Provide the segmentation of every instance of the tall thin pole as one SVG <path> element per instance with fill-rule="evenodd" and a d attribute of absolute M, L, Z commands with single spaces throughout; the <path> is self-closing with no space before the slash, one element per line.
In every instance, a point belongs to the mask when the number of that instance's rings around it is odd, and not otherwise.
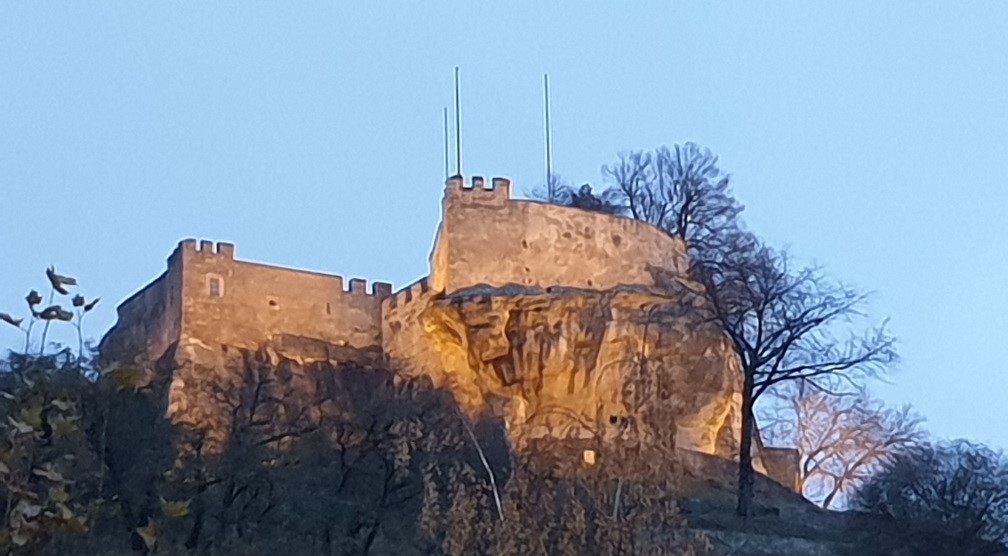
<path fill-rule="evenodd" d="M 445 181 L 449 176 L 449 144 L 448 111 L 448 107 L 443 107 L 443 140 L 444 174 Z"/>
<path fill-rule="evenodd" d="M 462 171 L 461 138 L 461 114 L 460 91 L 460 77 L 459 68 L 457 65 L 454 70 L 455 86 L 455 119 L 456 175 L 461 175 Z"/>
<path fill-rule="evenodd" d="M 544 86 L 544 113 L 545 135 L 545 162 L 546 184 L 547 189 L 551 191 L 552 185 L 552 154 L 550 110 L 550 99 L 548 74 L 544 74 L 543 78 Z"/>

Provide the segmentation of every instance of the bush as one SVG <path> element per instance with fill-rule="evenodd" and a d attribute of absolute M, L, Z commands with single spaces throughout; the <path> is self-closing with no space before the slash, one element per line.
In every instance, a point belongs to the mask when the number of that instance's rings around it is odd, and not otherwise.
<path fill-rule="evenodd" d="M 926 550 L 949 550 L 929 553 L 982 554 L 991 553 L 992 547 L 1008 547 L 1008 462 L 1002 454 L 984 446 L 961 440 L 942 442 L 901 453 L 885 468 L 869 480 L 854 496 L 853 504 L 860 509 L 892 516 L 914 530 L 907 537 Z"/>

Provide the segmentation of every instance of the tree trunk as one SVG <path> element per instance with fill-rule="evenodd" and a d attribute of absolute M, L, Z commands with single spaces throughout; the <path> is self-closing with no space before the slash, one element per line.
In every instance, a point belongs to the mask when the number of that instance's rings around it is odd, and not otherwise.
<path fill-rule="evenodd" d="M 746 369 L 744 375 L 742 398 L 742 407 L 738 483 L 737 514 L 745 518 L 751 515 L 751 508 L 753 499 L 754 479 L 754 473 L 752 465 L 753 423 L 754 424 L 752 395 L 753 391 L 753 377 L 751 372 Z"/>

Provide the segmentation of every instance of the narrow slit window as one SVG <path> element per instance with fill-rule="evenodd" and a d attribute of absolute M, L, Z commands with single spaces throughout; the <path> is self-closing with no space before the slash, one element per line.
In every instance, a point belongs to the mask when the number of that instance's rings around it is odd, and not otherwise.
<path fill-rule="evenodd" d="M 331 307 L 330 303 L 326 303 L 325 309 L 327 315 L 331 315 Z"/>
<path fill-rule="evenodd" d="M 221 297 L 221 282 L 219 278 L 211 277 L 208 282 L 209 288 L 209 296 L 212 298 L 217 298 Z"/>

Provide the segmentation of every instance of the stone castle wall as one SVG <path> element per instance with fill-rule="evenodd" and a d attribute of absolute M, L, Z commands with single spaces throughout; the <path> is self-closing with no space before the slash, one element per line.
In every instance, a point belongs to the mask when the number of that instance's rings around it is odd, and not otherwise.
<path fill-rule="evenodd" d="M 544 203 L 510 199 L 510 182 L 496 177 L 489 184 L 475 176 L 469 186 L 458 176 L 447 180 L 443 201 L 443 214 L 430 259 L 430 276 L 394 294 L 383 305 L 383 349 L 390 367 L 401 374 L 430 376 L 436 384 L 450 387 L 462 407 L 475 412 L 483 407 L 505 418 L 510 429 L 523 436 L 592 436 L 611 427 L 611 418 L 622 424 L 631 421 L 622 390 L 641 353 L 664 369 L 663 402 L 678 430 L 675 441 L 684 448 L 726 455 L 737 449 L 740 380 L 730 349 L 694 319 L 700 286 L 686 281 L 687 262 L 684 244 L 649 224 L 627 218 Z M 681 298 L 671 298 L 655 280 L 655 270 L 682 280 Z M 651 327 L 646 324 L 651 306 L 676 314 Z"/>
<path fill-rule="evenodd" d="M 697 310 L 704 302 L 700 285 L 688 281 L 685 245 L 653 226 L 636 220 L 533 201 L 510 199 L 510 181 L 495 177 L 489 185 L 476 176 L 468 186 L 460 176 L 446 181 L 442 218 L 430 257 L 430 274 L 394 293 L 390 284 L 363 280 L 236 260 L 232 244 L 184 239 L 169 258 L 166 272 L 120 305 L 118 322 L 102 341 L 102 356 L 110 361 L 152 363 L 167 355 L 173 358 L 168 417 L 174 422 L 220 432 L 219 445 L 225 441 L 227 411 L 214 405 L 212 392 L 239 379 L 226 364 L 243 352 L 299 361 L 353 361 L 366 366 L 380 366 L 404 376 L 423 375 L 450 389 L 463 409 L 475 414 L 487 411 L 504 419 L 514 440 L 543 437 L 588 438 L 651 435 L 662 444 L 730 458 L 737 451 L 740 415 L 740 375 L 734 353 L 719 334 L 696 320 Z M 785 482 L 795 475 L 792 454 L 782 452 L 771 457 L 774 476 Z M 643 409 L 629 391 L 643 388 L 659 399 L 658 409 Z M 648 418 L 669 424 L 651 431 Z M 757 468 L 763 472 L 762 456 L 757 453 Z"/>
<path fill-rule="evenodd" d="M 407 286 L 384 300 L 382 307 L 382 343 L 386 361 L 390 368 L 408 375 L 428 374 L 438 384 L 442 383 L 444 370 L 435 364 L 439 359 L 436 354 L 437 347 L 432 341 L 421 319 L 430 302 L 441 294 L 430 288 L 429 279 L 425 277 Z"/>
<path fill-rule="evenodd" d="M 651 269 L 660 268 L 677 275 L 684 275 L 687 263 L 684 244 L 651 225 L 637 220 L 541 202 L 510 199 L 510 181 L 495 177 L 489 185 L 476 176 L 468 187 L 460 176 L 447 180 L 443 203 L 443 215 L 431 256 L 431 289 L 448 293 L 477 284 L 501 286 L 511 283 L 526 286 L 566 286 L 602 290 L 625 284 L 653 285 Z"/>
<path fill-rule="evenodd" d="M 349 279 L 349 290 L 344 290 L 344 277 L 235 260 L 232 245 L 219 243 L 214 251 L 211 242 L 203 241 L 198 249 L 195 240 L 185 240 L 180 245 L 183 269 L 183 335 L 209 343 L 254 348 L 278 336 L 295 336 L 353 348 L 381 348 L 381 300 L 391 294 L 391 284 L 376 282 L 368 292 L 366 280 Z M 220 294 L 217 298 L 210 295 L 210 281 L 219 280 Z"/>
<path fill-rule="evenodd" d="M 108 354 L 133 354 L 133 358 L 151 360 L 158 358 L 177 340 L 250 348 L 277 341 L 304 346 L 305 342 L 385 352 L 389 360 L 406 364 L 407 355 L 421 350 L 422 328 L 416 317 L 423 306 L 418 300 L 476 285 L 566 286 L 602 290 L 622 284 L 653 285 L 650 268 L 662 268 L 678 274 L 687 266 L 684 245 L 653 227 L 639 221 L 544 203 L 510 199 L 510 181 L 495 177 L 489 187 L 477 176 L 468 187 L 460 176 L 447 180 L 443 204 L 444 213 L 431 256 L 430 277 L 399 291 L 393 300 L 390 284 L 377 282 L 368 290 L 366 281 L 338 276 L 236 260 L 233 244 L 188 239 L 179 243 L 163 275 L 120 305 L 118 322 L 102 343 Z M 220 295 L 211 297 L 212 280 Z"/>
<path fill-rule="evenodd" d="M 120 305 L 118 322 L 102 342 L 103 354 L 115 360 L 156 360 L 176 341 L 201 343 L 211 347 L 222 345 L 254 349 L 267 343 L 282 344 L 294 351 L 317 351 L 324 346 L 381 352 L 381 301 L 391 294 L 391 284 L 375 282 L 368 291 L 366 280 L 352 278 L 344 290 L 344 277 L 235 260 L 233 244 L 188 239 L 181 242 L 168 261 L 168 270 L 155 281 Z M 127 357 L 122 354 L 143 354 Z"/>
<path fill-rule="evenodd" d="M 103 359 L 122 363 L 135 362 L 152 362 L 159 358 L 179 339 L 182 321 L 182 279 L 180 268 L 169 260 L 169 267 L 162 275 L 120 304 L 117 309 L 117 324 L 101 341 L 100 352 Z"/>

